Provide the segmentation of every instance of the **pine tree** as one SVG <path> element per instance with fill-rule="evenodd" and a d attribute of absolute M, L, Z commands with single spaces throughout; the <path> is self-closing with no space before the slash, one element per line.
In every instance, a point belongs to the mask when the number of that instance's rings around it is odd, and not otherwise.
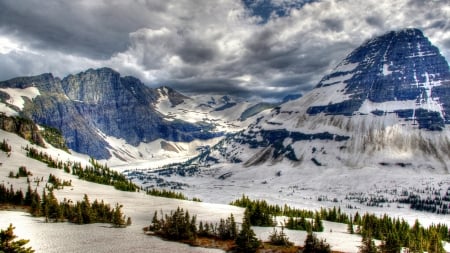
<path fill-rule="evenodd" d="M 282 229 L 280 233 L 274 228 L 272 233 L 269 236 L 269 238 L 270 244 L 278 246 L 287 247 L 289 247 L 293 245 L 293 243 L 289 241 L 289 239 L 285 233 L 284 232 L 284 227 L 282 227 Z"/>
<path fill-rule="evenodd" d="M 351 234 L 354 234 L 353 220 L 351 216 L 350 215 L 350 219 L 349 219 L 347 231 Z"/>
<path fill-rule="evenodd" d="M 238 230 L 237 227 L 233 214 L 231 214 L 229 219 L 230 221 L 230 229 L 229 227 L 230 233 L 230 238 L 234 240 L 234 238 L 235 240 L 238 234 Z"/>
<path fill-rule="evenodd" d="M 320 232 L 322 232 L 324 229 L 322 222 L 320 218 L 320 214 L 316 212 L 314 219 L 313 231 Z"/>
<path fill-rule="evenodd" d="M 442 241 L 438 233 L 434 227 L 432 228 L 430 228 L 429 237 L 429 243 L 428 252 L 435 253 L 441 253 L 445 252 L 444 247 L 443 249 Z"/>
<path fill-rule="evenodd" d="M 125 224 L 125 219 L 123 214 L 121 210 L 122 206 L 117 203 L 116 202 L 116 207 L 113 213 L 112 221 L 111 221 L 114 226 L 117 227 L 123 227 Z"/>
<path fill-rule="evenodd" d="M 316 237 L 316 235 L 311 232 L 309 232 L 305 240 L 304 245 L 303 253 L 330 253 L 331 251 L 330 245 L 323 240 L 324 239 L 320 240 Z"/>
<path fill-rule="evenodd" d="M 153 216 L 151 225 L 149 226 L 149 230 L 152 231 L 159 231 L 161 227 L 160 221 L 158 219 L 157 211 L 155 211 Z"/>
<path fill-rule="evenodd" d="M 239 252 L 249 253 L 253 253 L 254 252 L 258 249 L 260 245 L 260 241 L 256 238 L 256 236 L 254 232 L 251 228 L 249 213 L 246 209 L 241 230 L 238 235 L 235 241 Z"/>
<path fill-rule="evenodd" d="M 369 235 L 362 238 L 362 244 L 363 245 L 359 246 L 359 252 L 362 253 L 377 253 L 378 251 L 376 245 L 375 247 L 375 243 L 370 235 Z"/>
<path fill-rule="evenodd" d="M 92 223 L 95 219 L 91 210 L 91 206 L 89 198 L 87 195 L 88 194 L 84 194 L 83 200 L 81 203 L 81 209 L 83 220 L 83 224 L 88 224 Z"/>
<path fill-rule="evenodd" d="M 385 240 L 382 241 L 381 248 L 382 252 L 391 253 L 399 253 L 401 248 L 400 241 L 397 234 L 393 233 L 388 233 L 385 239 Z"/>
<path fill-rule="evenodd" d="M 7 229 L 8 230 L 1 230 L 0 233 L 0 252 L 9 253 L 32 253 L 35 251 L 30 247 L 26 248 L 23 246 L 29 242 L 30 241 L 24 239 L 14 240 L 18 237 L 14 234 L 13 230 L 15 229 L 11 223 Z"/>

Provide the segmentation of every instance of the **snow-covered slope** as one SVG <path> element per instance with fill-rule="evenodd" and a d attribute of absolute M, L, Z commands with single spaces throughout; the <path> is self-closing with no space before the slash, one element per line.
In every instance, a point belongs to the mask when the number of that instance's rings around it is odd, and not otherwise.
<path fill-rule="evenodd" d="M 242 114 L 248 109 L 257 105 L 259 101 L 250 101 L 240 97 L 217 95 L 192 95 L 175 104 L 171 100 L 170 89 L 166 87 L 162 87 L 158 89 L 159 95 L 157 102 L 155 104 L 155 108 L 169 120 L 183 120 L 192 123 L 200 123 L 208 127 L 212 130 L 221 132 L 232 133 L 246 128 L 255 118 L 260 111 L 257 111 L 256 114 L 241 121 Z M 268 107 L 260 109 L 262 110 L 270 108 Z"/>
<path fill-rule="evenodd" d="M 16 228 L 14 232 L 19 238 L 30 239 L 29 245 L 37 252 L 148 252 L 150 247 L 152 252 L 224 252 L 216 249 L 205 249 L 167 241 L 158 238 L 145 235 L 142 229 L 150 224 L 154 211 L 166 213 L 179 207 L 189 211 L 191 215 L 197 215 L 197 220 L 218 223 L 220 219 L 228 217 L 232 212 L 239 223 L 243 217 L 244 209 L 224 204 L 216 204 L 205 202 L 195 202 L 149 196 L 142 192 L 125 192 L 116 190 L 111 186 L 101 185 L 80 180 L 75 176 L 60 170 L 48 167 L 43 163 L 27 157 L 26 152 L 22 147 L 31 146 L 48 154 L 62 161 L 76 161 L 86 165 L 89 157 L 79 154 L 70 154 L 50 146 L 44 148 L 31 144 L 14 134 L 0 130 L 0 135 L 12 148 L 10 155 L 0 150 L 0 183 L 25 191 L 28 187 L 26 178 L 8 178 L 9 171 L 17 171 L 19 166 L 26 166 L 27 170 L 33 174 L 32 178 L 43 178 L 44 182 L 38 184 L 32 180 L 31 186 L 41 192 L 50 173 L 62 180 L 71 180 L 72 184 L 54 192 L 56 197 L 61 201 L 65 199 L 75 201 L 82 200 L 84 193 L 88 195 L 90 200 L 103 200 L 113 206 L 117 203 L 123 204 L 123 213 L 132 218 L 132 225 L 125 228 L 113 228 L 108 224 L 75 225 L 68 223 L 46 223 L 43 218 L 37 218 L 23 212 L 11 210 L 0 210 L 0 228 L 5 229 L 11 222 Z M 316 234 L 320 237 L 326 238 L 334 250 L 346 252 L 357 252 L 361 240 L 359 236 L 349 234 L 346 230 L 346 225 L 328 222 L 324 222 L 325 232 Z M 292 241 L 301 246 L 306 238 L 306 232 L 285 230 Z M 262 240 L 267 240 L 273 228 L 265 228 L 255 227 L 254 229 L 258 237 Z M 195 195 L 189 195 L 190 198 L 210 195 L 212 197 L 210 189 L 203 189 L 201 194 Z M 235 197 L 239 189 L 237 191 L 229 196 Z M 214 196 L 223 198 L 223 194 Z"/>
<path fill-rule="evenodd" d="M 365 166 L 402 167 L 413 169 L 422 169 L 447 173 L 450 165 L 450 113 L 450 72 L 448 64 L 437 48 L 432 45 L 419 29 L 406 29 L 395 32 L 391 32 L 368 41 L 356 49 L 329 74 L 320 81 L 316 88 L 301 98 L 281 105 L 262 117 L 258 118 L 249 128 L 239 134 L 229 138 L 208 154 L 216 161 L 239 161 L 248 166 L 268 162 L 274 163 L 282 159 L 288 159 L 301 168 L 314 167 L 337 167 L 360 168 Z"/>

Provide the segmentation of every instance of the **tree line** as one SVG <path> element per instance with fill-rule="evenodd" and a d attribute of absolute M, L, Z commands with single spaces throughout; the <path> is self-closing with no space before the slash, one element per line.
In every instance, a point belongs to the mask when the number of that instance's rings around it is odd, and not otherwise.
<path fill-rule="evenodd" d="M 376 252 L 400 252 L 401 247 L 406 247 L 412 252 L 424 252 L 441 253 L 445 252 L 441 241 L 449 241 L 449 230 L 446 224 L 431 225 L 427 228 L 424 228 L 417 219 L 412 227 L 403 219 L 397 219 L 389 217 L 386 214 L 380 217 L 367 213 L 357 220 L 355 218 L 355 223 L 358 227 L 357 232 L 362 235 L 363 248 L 370 249 Z M 378 239 L 382 242 L 379 248 L 373 248 L 374 243 L 372 239 Z M 369 251 L 362 251 L 363 252 L 371 252 Z"/>
<path fill-rule="evenodd" d="M 66 221 L 78 224 L 101 223 L 109 223 L 117 227 L 124 226 L 131 223 L 131 219 L 124 216 L 121 209 L 122 205 L 116 204 L 115 208 L 111 208 L 109 204 L 107 204 L 103 201 L 94 200 L 91 204 L 91 202 L 85 193 L 83 200 L 79 201 L 75 203 L 70 200 L 65 199 L 59 203 L 52 190 L 47 192 L 45 187 L 41 196 L 37 191 L 37 189 L 33 190 L 29 184 L 25 194 L 23 194 L 22 190 L 15 190 L 11 184 L 9 188 L 2 184 L 0 184 L 0 204 L 8 204 L 26 207 L 33 216 L 38 217 L 44 217 L 47 222 L 57 222 Z"/>
<path fill-rule="evenodd" d="M 335 207 L 326 209 L 322 208 L 315 212 L 293 208 L 286 205 L 282 206 L 269 204 L 264 200 L 252 200 L 244 194 L 241 198 L 230 203 L 230 204 L 246 208 L 249 212 L 249 219 L 252 225 L 259 226 L 274 226 L 274 216 L 287 216 L 288 220 L 284 223 L 287 229 L 297 229 L 309 231 L 319 231 L 323 230 L 320 220 L 325 220 L 348 224 L 348 233 L 354 233 L 361 234 L 363 239 L 362 241 L 369 249 L 373 239 L 377 239 L 382 241 L 380 248 L 376 248 L 381 252 L 399 252 L 401 247 L 406 247 L 415 252 L 425 251 L 432 252 L 443 252 L 443 248 L 442 241 L 450 242 L 450 233 L 447 225 L 443 224 L 432 225 L 425 229 L 418 221 L 411 227 L 404 219 L 397 219 L 384 215 L 379 217 L 375 215 L 367 213 L 361 216 L 357 211 L 353 217 L 342 212 L 340 208 Z"/>
<path fill-rule="evenodd" d="M 289 241 L 289 239 L 284 232 L 284 227 L 279 233 L 275 228 L 273 232 L 269 237 L 269 241 L 264 244 L 259 240 L 251 227 L 250 218 L 250 212 L 246 209 L 242 223 L 240 227 L 236 222 L 232 213 L 227 219 L 220 219 L 219 223 L 198 222 L 195 215 L 191 216 L 188 211 L 179 207 L 174 211 L 172 211 L 168 214 L 159 214 L 155 211 L 150 225 L 144 230 L 151 231 L 156 235 L 169 240 L 184 242 L 195 246 L 195 241 L 199 238 L 212 238 L 216 240 L 231 242 L 231 246 L 228 250 L 235 252 L 254 252 L 268 244 L 278 247 L 285 248 L 290 252 L 298 251 L 298 247 L 293 247 L 293 243 Z M 310 231 L 305 241 L 304 253 L 327 253 L 331 252 L 330 246 L 324 240 L 320 240 Z"/>
<path fill-rule="evenodd" d="M 151 224 L 147 229 L 157 235 L 169 240 L 180 241 L 189 243 L 193 243 L 199 237 L 213 238 L 219 240 L 227 240 L 234 241 L 234 248 L 240 252 L 254 252 L 257 250 L 261 243 L 256 237 L 248 219 L 248 213 L 246 212 L 240 232 L 232 214 L 226 219 L 221 219 L 219 224 L 205 223 L 201 221 L 197 224 L 197 219 L 195 215 L 191 216 L 187 210 L 185 211 L 179 207 L 174 211 L 169 214 L 161 215 L 160 219 L 157 212 L 154 213 Z"/>
<path fill-rule="evenodd" d="M 110 169 L 107 165 L 102 165 L 98 163 L 95 159 L 91 158 L 89 159 L 90 165 L 84 167 L 78 162 L 72 162 L 70 161 L 64 162 L 56 160 L 46 153 L 38 150 L 32 147 L 25 146 L 25 150 L 27 151 L 26 155 L 31 158 L 35 159 L 44 163 L 51 168 L 63 169 L 67 173 L 71 173 L 76 176 L 80 179 L 92 182 L 106 185 L 110 185 L 119 190 L 125 191 L 129 191 L 133 192 L 139 190 L 137 186 L 129 180 L 123 175 L 115 171 Z"/>

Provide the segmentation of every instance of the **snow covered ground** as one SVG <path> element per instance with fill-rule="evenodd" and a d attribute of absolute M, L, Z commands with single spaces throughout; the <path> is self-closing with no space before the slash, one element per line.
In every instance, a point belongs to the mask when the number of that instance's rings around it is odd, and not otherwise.
<path fill-rule="evenodd" d="M 226 204 L 246 194 L 254 199 L 260 198 L 274 204 L 288 204 L 299 208 L 314 209 L 325 207 L 339 206 L 346 212 L 372 212 L 378 214 L 388 213 L 395 217 L 401 217 L 412 222 L 417 218 L 424 225 L 441 222 L 450 224 L 450 217 L 413 211 L 406 207 L 400 208 L 396 206 L 370 207 L 353 203 L 355 209 L 347 209 L 344 197 L 346 192 L 361 192 L 383 190 L 393 187 L 423 186 L 448 187 L 450 180 L 449 175 L 435 175 L 427 173 L 385 169 L 375 168 L 367 168 L 356 170 L 331 169 L 323 170 L 316 169 L 306 170 L 299 170 L 287 163 L 245 168 L 237 165 L 227 164 L 217 167 L 205 168 L 201 174 L 195 177 L 184 177 L 172 175 L 169 180 L 181 181 L 189 185 L 182 190 L 189 198 L 198 197 L 205 202 L 195 202 L 153 197 L 145 194 L 117 191 L 113 187 L 95 184 L 79 180 L 75 177 L 60 170 L 49 168 L 44 164 L 26 157 L 25 150 L 20 148 L 30 144 L 14 134 L 0 131 L 0 139 L 5 139 L 13 148 L 10 158 L 4 152 L 0 152 L 0 183 L 25 190 L 27 185 L 25 178 L 14 179 L 8 178 L 9 171 L 17 171 L 18 167 L 23 165 L 34 174 L 32 178 L 47 178 L 50 172 L 63 180 L 72 180 L 72 186 L 54 192 L 59 201 L 65 198 L 75 201 L 80 199 L 87 193 L 91 201 L 98 199 L 114 205 L 118 203 L 122 204 L 124 214 L 132 218 L 133 225 L 123 229 L 115 229 L 106 224 L 77 225 L 66 223 L 46 223 L 40 218 L 32 217 L 26 213 L 13 211 L 0 211 L 0 228 L 5 229 L 11 222 L 16 228 L 15 232 L 20 238 L 31 239 L 30 245 L 38 252 L 149 252 L 221 252 L 217 250 L 190 247 L 182 244 L 164 241 L 158 238 L 144 235 L 142 228 L 148 226 L 155 211 L 167 212 L 181 207 L 196 215 L 199 221 L 217 222 L 233 213 L 238 222 L 242 219 L 243 209 Z M 357 252 L 361 241 L 360 236 L 348 234 L 344 224 L 324 222 L 325 231 L 317 234 L 319 238 L 325 238 L 334 250 L 345 252 Z M 81 161 L 86 164 L 88 157 L 77 154 L 70 155 L 60 150 L 51 147 L 42 150 L 63 161 Z M 290 240 L 302 246 L 306 236 L 306 232 L 285 230 Z M 272 228 L 254 227 L 255 232 L 260 239 L 267 240 Z M 223 180 L 218 177 L 229 172 L 231 176 Z M 121 166 L 121 170 L 134 168 L 135 164 L 127 166 Z M 317 200 L 317 196 L 328 197 L 322 201 Z M 43 183 L 38 188 L 42 191 Z"/>
<path fill-rule="evenodd" d="M 387 203 L 382 203 L 380 207 L 370 207 L 345 198 L 360 194 L 367 197 L 376 196 L 382 196 L 393 199 L 404 190 L 412 191 L 426 188 L 446 191 L 450 185 L 450 174 L 434 174 L 422 171 L 415 171 L 408 168 L 384 167 L 368 167 L 360 169 L 330 168 L 324 169 L 319 167 L 308 169 L 298 169 L 287 162 L 274 165 L 263 165 L 244 168 L 238 164 L 222 164 L 205 169 L 196 177 L 185 177 L 177 175 L 171 175 L 165 179 L 177 182 L 182 182 L 188 185 L 182 191 L 190 197 L 198 197 L 205 201 L 225 204 L 241 197 L 243 193 L 253 199 L 265 199 L 270 203 L 282 205 L 287 204 L 300 208 L 311 209 L 320 209 L 320 207 L 339 207 L 347 213 L 363 213 L 367 211 L 381 215 L 387 213 L 394 217 L 400 217 L 412 223 L 417 219 L 424 225 L 441 222 L 450 224 L 450 216 L 433 214 L 424 212 L 412 211 L 407 204 Z"/>
<path fill-rule="evenodd" d="M 19 166 L 25 166 L 33 175 L 30 179 L 43 177 L 45 181 L 50 173 L 63 180 L 72 180 L 72 186 L 55 192 L 56 197 L 61 201 L 65 198 L 75 201 L 81 200 L 86 193 L 91 201 L 95 199 L 103 200 L 112 206 L 116 203 L 122 204 L 124 214 L 131 218 L 133 223 L 130 227 L 122 229 L 113 229 L 107 224 L 76 225 L 67 223 L 45 223 L 42 219 L 32 217 L 24 212 L 0 211 L 0 228 L 5 229 L 11 222 L 16 227 L 15 234 L 22 238 L 31 240 L 30 245 L 38 252 L 148 252 L 150 248 L 152 252 L 221 252 L 209 249 L 193 248 L 182 244 L 165 241 L 145 235 L 141 229 L 149 225 L 155 211 L 169 212 L 180 206 L 192 214 L 196 214 L 199 221 L 217 222 L 233 213 L 237 221 L 242 219 L 243 209 L 227 205 L 203 203 L 162 198 L 149 196 L 144 193 L 136 193 L 119 191 L 110 186 L 101 185 L 79 180 L 75 176 L 65 173 L 61 170 L 49 168 L 44 164 L 32 159 L 27 158 L 24 150 L 20 148 L 30 144 L 13 134 L 0 130 L 0 138 L 6 140 L 13 148 L 10 158 L 6 153 L 0 151 L 0 182 L 8 186 L 12 184 L 16 190 L 20 188 L 25 192 L 27 187 L 26 178 L 8 178 L 10 170 L 16 172 Z M 84 159 L 72 156 L 60 150 L 50 148 L 43 151 L 63 161 L 69 160 L 74 161 Z M 43 182 L 38 187 L 34 182 L 31 187 L 38 188 L 38 192 L 42 192 Z"/>

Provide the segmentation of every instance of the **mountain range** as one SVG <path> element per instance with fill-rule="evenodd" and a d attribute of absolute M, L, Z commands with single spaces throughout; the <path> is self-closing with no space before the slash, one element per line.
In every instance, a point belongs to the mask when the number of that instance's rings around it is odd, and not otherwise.
<path fill-rule="evenodd" d="M 147 159 L 160 149 L 172 152 L 180 152 L 186 149 L 178 144 L 196 142 L 195 146 L 188 149 L 204 151 L 191 163 L 207 165 L 223 162 L 241 163 L 246 166 L 268 163 L 274 164 L 286 158 L 293 166 L 318 167 L 341 166 L 353 168 L 363 167 L 369 164 L 432 169 L 448 172 L 450 145 L 448 127 L 450 120 L 450 74 L 449 65 L 436 47 L 417 29 L 406 29 L 388 33 L 369 40 L 349 54 L 333 71 L 324 77 L 313 90 L 301 97 L 291 96 L 282 104 L 263 103 L 225 96 L 186 96 L 168 87 L 153 89 L 146 86 L 138 79 L 128 76 L 123 77 L 117 72 L 108 68 L 92 69 L 61 79 L 50 74 L 17 78 L 0 82 L 0 106 L 5 116 L 18 116 L 31 120 L 42 127 L 50 127 L 61 132 L 69 149 L 100 159 L 116 158 L 120 160 Z M 159 145 L 137 148 L 155 141 Z M 197 149 L 206 143 L 213 148 Z"/>
<path fill-rule="evenodd" d="M 109 159 L 113 157 L 123 160 L 145 159 L 145 154 L 130 152 L 133 147 L 160 140 L 161 148 L 172 146 L 168 149 L 174 150 L 174 143 L 180 142 L 187 143 L 197 140 L 208 140 L 222 136 L 227 132 L 240 129 L 239 122 L 232 123 L 242 117 L 246 119 L 266 108 L 258 109 L 258 103 L 242 101 L 238 102 L 228 96 L 201 96 L 187 97 L 168 87 L 153 89 L 146 86 L 139 80 L 129 76 L 123 77 L 117 72 L 109 68 L 92 69 L 60 79 L 49 73 L 30 77 L 22 77 L 0 82 L 0 91 L 1 105 L 6 116 L 19 116 L 33 121 L 39 125 L 59 130 L 65 139 L 67 147 L 77 152 L 91 156 L 97 159 Z M 110 139 L 122 140 L 119 145 Z M 233 115 L 228 115 L 231 110 Z"/>

